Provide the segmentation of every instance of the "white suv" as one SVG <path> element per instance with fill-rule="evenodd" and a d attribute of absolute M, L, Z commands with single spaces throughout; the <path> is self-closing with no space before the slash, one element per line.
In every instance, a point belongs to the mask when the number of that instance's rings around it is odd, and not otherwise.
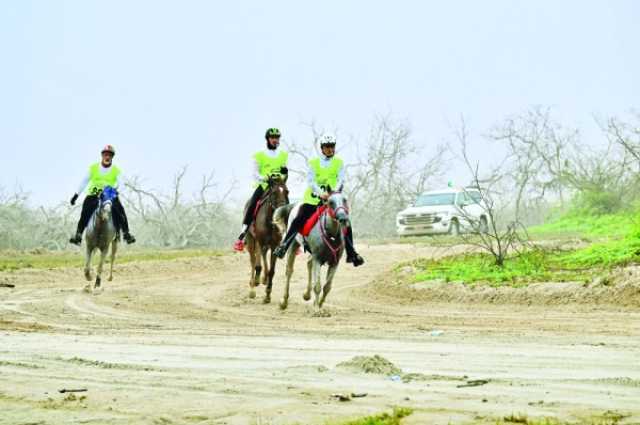
<path fill-rule="evenodd" d="M 472 228 L 472 222 L 479 231 L 487 232 L 489 223 L 487 209 L 481 198 L 481 194 L 477 189 L 449 188 L 442 190 L 426 192 L 420 195 L 412 205 L 397 214 L 396 221 L 397 235 L 402 236 L 439 234 L 449 233 L 447 234 L 457 235 Z"/>

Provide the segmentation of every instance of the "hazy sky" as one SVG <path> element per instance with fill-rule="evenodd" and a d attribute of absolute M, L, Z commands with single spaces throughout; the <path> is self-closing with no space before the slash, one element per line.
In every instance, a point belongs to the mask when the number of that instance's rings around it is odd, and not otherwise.
<path fill-rule="evenodd" d="M 464 113 L 474 130 L 482 132 L 504 116 L 537 104 L 552 105 L 560 119 L 583 129 L 588 138 L 598 136 L 591 114 L 620 114 L 638 105 L 640 65 L 638 53 L 640 1 L 324 1 L 219 2 L 209 1 L 44 1 L 0 0 L 0 146 L 0 185 L 11 190 L 17 183 L 33 194 L 34 203 L 52 204 L 70 198 L 88 165 L 96 160 L 103 144 L 113 143 L 119 152 L 115 159 L 128 175 L 140 175 L 150 187 L 165 188 L 180 165 L 190 164 L 189 186 L 194 189 L 200 176 L 214 169 L 223 183 L 234 177 L 241 181 L 240 197 L 248 196 L 251 152 L 263 147 L 265 128 L 277 125 L 289 139 L 306 140 L 310 131 L 301 123 L 313 120 L 356 137 L 365 135 L 375 113 L 391 112 L 411 122 L 416 139 L 428 148 L 447 137 L 447 120 Z"/>

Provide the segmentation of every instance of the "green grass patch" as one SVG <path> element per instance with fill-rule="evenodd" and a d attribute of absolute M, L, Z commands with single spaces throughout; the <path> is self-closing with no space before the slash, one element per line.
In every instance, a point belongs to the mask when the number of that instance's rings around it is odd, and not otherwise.
<path fill-rule="evenodd" d="M 606 236 L 613 237 L 617 237 L 629 234 L 640 222 L 638 214 L 629 212 L 622 212 L 614 214 L 594 215 L 573 212 L 565 215 L 556 220 L 553 220 L 545 224 L 531 227 L 528 230 L 531 236 L 536 237 L 571 236 L 594 237 L 601 237 Z"/>
<path fill-rule="evenodd" d="M 382 413 L 377 415 L 364 417 L 365 418 L 354 419 L 342 422 L 330 422 L 326 425 L 400 425 L 402 419 L 412 414 L 414 409 L 401 407 L 395 407 L 391 413 Z"/>
<path fill-rule="evenodd" d="M 596 243 L 584 248 L 568 251 L 535 249 L 508 258 L 503 267 L 496 266 L 493 259 L 490 255 L 482 253 L 462 254 L 437 260 L 421 259 L 410 263 L 416 271 L 412 281 L 417 282 L 432 280 L 441 280 L 468 283 L 485 283 L 495 286 L 509 285 L 514 286 L 521 286 L 529 283 L 551 281 L 557 282 L 574 281 L 586 281 L 603 272 L 609 272 L 612 268 L 640 262 L 640 238 L 635 233 L 627 237 Z"/>
<path fill-rule="evenodd" d="M 10 271 L 28 268 L 39 269 L 50 269 L 70 267 L 76 267 L 84 262 L 84 251 L 76 252 L 70 251 L 56 252 L 35 250 L 30 252 L 6 251 L 0 251 L 0 271 Z M 187 249 L 189 250 L 124 250 L 118 253 L 115 263 L 120 264 L 141 261 L 166 261 L 185 258 L 208 257 L 212 257 L 224 255 L 223 251 L 217 250 Z"/>
<path fill-rule="evenodd" d="M 629 414 L 622 413 L 615 411 L 606 411 L 600 414 L 595 414 L 590 416 L 580 417 L 571 421 L 562 420 L 552 417 L 537 417 L 531 418 L 525 414 L 519 413 L 506 416 L 495 421 L 496 425 L 510 425 L 514 424 L 531 425 L 576 425 L 580 424 L 591 425 L 617 425 L 626 418 L 629 417 Z"/>

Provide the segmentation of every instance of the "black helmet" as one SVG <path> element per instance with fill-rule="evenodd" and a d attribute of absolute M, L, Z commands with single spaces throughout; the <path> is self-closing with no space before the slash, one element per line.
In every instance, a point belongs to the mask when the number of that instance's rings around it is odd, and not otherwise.
<path fill-rule="evenodd" d="M 281 133 L 279 129 L 277 128 L 268 128 L 265 133 L 265 139 L 267 139 L 270 137 L 281 137 Z"/>

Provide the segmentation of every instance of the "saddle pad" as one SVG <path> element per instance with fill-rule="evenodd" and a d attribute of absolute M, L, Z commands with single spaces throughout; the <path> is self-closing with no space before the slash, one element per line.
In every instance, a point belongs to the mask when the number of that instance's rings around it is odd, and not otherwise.
<path fill-rule="evenodd" d="M 327 207 L 323 205 L 317 209 L 311 217 L 307 220 L 300 233 L 304 236 L 307 237 L 317 222 L 321 214 L 325 211 Z"/>

